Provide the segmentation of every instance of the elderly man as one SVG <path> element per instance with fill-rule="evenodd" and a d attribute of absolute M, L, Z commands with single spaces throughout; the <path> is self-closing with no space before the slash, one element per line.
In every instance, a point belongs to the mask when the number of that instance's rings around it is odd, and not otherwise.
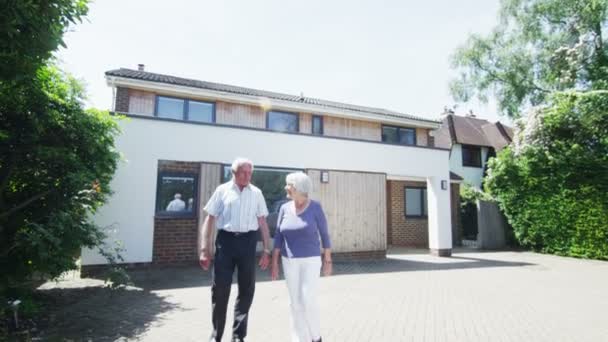
<path fill-rule="evenodd" d="M 232 179 L 218 187 L 209 200 L 204 209 L 208 214 L 202 226 L 202 232 L 200 262 L 205 271 L 209 269 L 210 262 L 213 258 L 212 311 L 212 319 L 213 329 L 211 341 L 221 341 L 226 319 L 226 313 L 234 270 L 237 269 L 238 289 L 238 296 L 236 301 L 232 334 L 232 341 L 243 341 L 247 333 L 248 313 L 253 299 L 255 287 L 255 261 L 257 240 L 257 230 L 261 228 L 264 250 L 258 265 L 264 270 L 268 267 L 270 259 L 269 231 L 266 220 L 268 213 L 262 191 L 250 183 L 253 170 L 253 164 L 250 160 L 238 158 L 234 161 L 231 168 L 232 174 Z M 215 243 L 215 258 L 211 257 L 214 228 L 219 229 Z"/>
<path fill-rule="evenodd" d="M 171 201 L 168 205 L 166 209 L 168 211 L 181 211 L 185 210 L 185 203 L 181 198 L 181 194 L 177 192 L 174 196 L 174 200 Z"/>

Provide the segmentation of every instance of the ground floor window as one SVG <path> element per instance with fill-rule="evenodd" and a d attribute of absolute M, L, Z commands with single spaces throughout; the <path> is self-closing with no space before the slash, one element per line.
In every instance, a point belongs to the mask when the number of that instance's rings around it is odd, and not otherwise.
<path fill-rule="evenodd" d="M 426 188 L 405 187 L 405 217 L 427 217 L 428 213 L 427 202 L 427 192 Z"/>
<path fill-rule="evenodd" d="M 156 216 L 196 216 L 197 200 L 197 175 L 185 173 L 173 173 L 161 172 L 158 176 L 156 210 Z"/>

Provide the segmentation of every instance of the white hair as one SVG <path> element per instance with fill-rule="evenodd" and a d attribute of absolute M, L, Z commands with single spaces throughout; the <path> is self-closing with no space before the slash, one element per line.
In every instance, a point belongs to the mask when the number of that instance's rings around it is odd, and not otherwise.
<path fill-rule="evenodd" d="M 254 166 L 252 161 L 246 158 L 236 158 L 233 162 L 231 166 L 231 170 L 234 175 L 238 170 L 238 169 L 244 165 L 250 165 L 253 171 Z"/>
<path fill-rule="evenodd" d="M 286 176 L 286 184 L 293 186 L 297 192 L 307 195 L 312 192 L 312 182 L 309 176 L 302 172 L 294 172 L 296 173 L 291 173 Z"/>

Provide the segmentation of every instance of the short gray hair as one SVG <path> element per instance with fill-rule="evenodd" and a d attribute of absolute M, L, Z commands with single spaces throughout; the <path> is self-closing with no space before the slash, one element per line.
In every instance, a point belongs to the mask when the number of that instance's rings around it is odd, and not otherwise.
<path fill-rule="evenodd" d="M 312 192 L 312 182 L 309 176 L 302 172 L 294 172 L 296 173 L 291 173 L 286 176 L 286 184 L 290 184 L 294 187 L 297 192 L 302 193 L 307 195 Z"/>
<path fill-rule="evenodd" d="M 234 175 L 238 170 L 238 169 L 244 165 L 250 165 L 253 171 L 254 166 L 252 161 L 249 159 L 245 158 L 241 158 L 239 157 L 234 160 L 231 166 L 231 170 Z"/>

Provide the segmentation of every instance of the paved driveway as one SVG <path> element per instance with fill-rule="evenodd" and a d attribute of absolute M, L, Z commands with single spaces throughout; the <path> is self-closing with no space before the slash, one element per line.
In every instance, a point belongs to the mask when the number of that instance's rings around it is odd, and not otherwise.
<path fill-rule="evenodd" d="M 325 341 L 516 341 L 608 341 L 608 262 L 589 261 L 523 252 L 482 252 L 459 250 L 450 258 L 432 257 L 424 251 L 396 250 L 385 260 L 379 261 L 335 263 L 336 275 L 322 279 L 320 292 L 323 336 Z M 54 300 L 40 333 L 41 339 L 69 338 L 75 340 L 110 341 L 121 340 L 170 341 L 204 341 L 210 330 L 210 277 L 194 266 L 159 270 L 140 271 L 133 273 L 136 289 L 114 293 L 99 287 L 99 281 L 91 279 L 45 284 L 44 291 Z M 283 281 L 270 282 L 267 274 L 259 274 L 255 298 L 251 313 L 249 341 L 288 341 L 288 308 L 286 287 Z M 234 303 L 236 290 L 234 286 L 230 306 Z"/>

